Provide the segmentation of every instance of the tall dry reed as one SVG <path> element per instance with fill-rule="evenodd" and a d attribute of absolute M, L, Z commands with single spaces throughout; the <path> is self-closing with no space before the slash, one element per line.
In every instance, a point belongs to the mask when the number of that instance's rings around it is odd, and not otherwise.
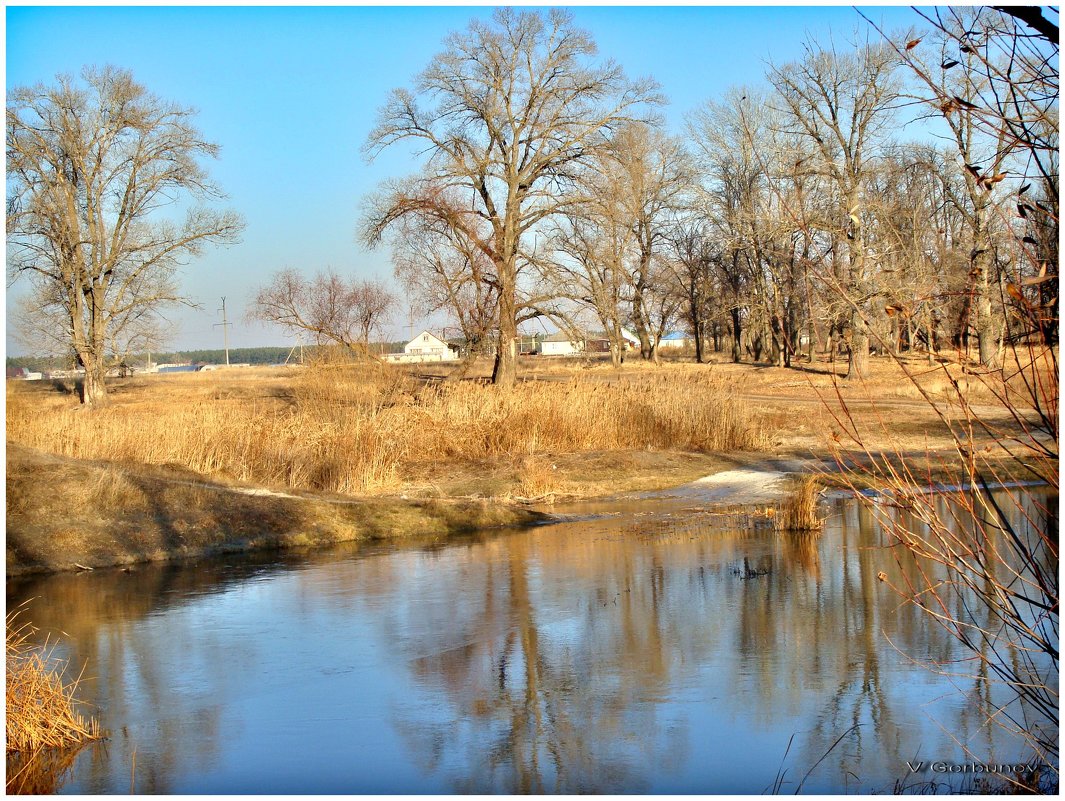
<path fill-rule="evenodd" d="M 16 612 L 8 614 L 6 621 L 6 748 L 8 753 L 34 754 L 43 750 L 74 746 L 99 737 L 100 733 L 96 720 L 77 713 L 75 695 L 78 681 L 65 682 L 62 674 L 64 665 L 53 658 L 51 649 L 32 645 L 28 640 L 34 630 L 27 624 L 18 624 Z"/>
<path fill-rule="evenodd" d="M 404 467 L 421 463 L 472 460 L 502 456 L 635 449 L 668 449 L 711 452 L 763 449 L 768 443 L 767 425 L 714 379 L 696 374 L 639 376 L 614 383 L 589 380 L 530 382 L 506 390 L 471 382 L 419 384 L 402 372 L 380 366 L 324 366 L 295 377 L 288 396 L 220 398 L 218 392 L 195 391 L 199 384 L 160 381 L 141 390 L 146 396 L 86 414 L 68 404 L 42 403 L 25 392 L 8 390 L 8 440 L 66 456 L 155 464 L 176 464 L 200 473 L 268 485 L 352 493 L 394 488 L 401 483 Z"/>
<path fill-rule="evenodd" d="M 786 498 L 780 505 L 774 520 L 775 529 L 782 531 L 820 531 L 823 527 L 824 521 L 818 514 L 818 503 L 822 487 L 816 476 L 804 475 L 795 481 Z"/>

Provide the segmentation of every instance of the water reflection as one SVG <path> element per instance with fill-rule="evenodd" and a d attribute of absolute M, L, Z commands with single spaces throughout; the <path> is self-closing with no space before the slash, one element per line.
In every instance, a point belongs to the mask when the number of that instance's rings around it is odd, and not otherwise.
<path fill-rule="evenodd" d="M 30 616 L 43 633 L 65 631 L 72 661 L 89 663 L 88 691 L 114 738 L 80 756 L 64 791 L 99 793 L 128 791 L 135 748 L 137 792 L 731 792 L 792 791 L 816 763 L 801 789 L 813 792 L 890 790 L 909 758 L 1013 760 L 1025 755 L 986 722 L 995 699 L 992 682 L 938 675 L 913 661 L 949 665 L 961 656 L 953 640 L 893 591 L 922 567 L 891 549 L 862 506 L 838 503 L 823 537 L 723 530 L 690 513 L 577 522 L 438 549 L 368 553 L 345 549 L 323 555 L 141 569 L 135 572 L 54 577 L 9 587 L 8 604 L 36 595 Z"/>

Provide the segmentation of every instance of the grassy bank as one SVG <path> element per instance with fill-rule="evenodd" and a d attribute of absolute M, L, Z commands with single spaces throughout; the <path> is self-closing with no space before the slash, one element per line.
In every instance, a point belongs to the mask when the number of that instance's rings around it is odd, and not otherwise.
<path fill-rule="evenodd" d="M 402 539 L 417 536 L 446 536 L 477 529 L 536 522 L 542 516 L 515 505 L 472 500 L 409 500 L 390 498 L 345 499 L 322 497 L 288 497 L 246 493 L 177 468 L 130 467 L 106 462 L 88 462 L 52 456 L 9 445 L 7 459 L 7 522 L 6 555 L 8 575 L 111 566 L 266 548 L 307 547 L 356 540 Z"/>

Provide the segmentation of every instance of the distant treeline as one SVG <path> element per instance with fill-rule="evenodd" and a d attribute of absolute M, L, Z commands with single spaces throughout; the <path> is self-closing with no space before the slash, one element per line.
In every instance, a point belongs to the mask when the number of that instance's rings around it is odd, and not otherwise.
<path fill-rule="evenodd" d="M 299 347 L 255 347 L 251 348 L 234 348 L 229 351 L 230 364 L 241 364 L 264 365 L 284 363 L 287 358 L 289 362 L 299 362 L 301 354 Z M 151 353 L 152 364 L 181 363 L 225 364 L 225 353 L 222 349 Z M 25 368 L 30 371 L 45 372 L 56 370 L 70 370 L 73 366 L 72 356 L 8 356 L 6 362 L 8 368 Z M 371 350 L 376 353 L 401 352 L 406 342 L 391 343 L 371 343 Z M 125 363 L 138 368 L 146 362 L 148 354 L 141 353 L 128 356 Z M 310 359 L 318 348 L 306 345 L 302 352 L 305 359 Z"/>
<path fill-rule="evenodd" d="M 288 347 L 255 347 L 229 349 L 229 363 L 246 363 L 255 365 L 280 363 L 285 361 L 292 349 Z M 192 363 L 225 364 L 225 352 L 222 348 L 213 350 L 196 350 L 156 353 L 151 353 L 151 360 L 153 364 L 172 363 Z M 23 367 L 32 371 L 44 371 L 70 369 L 73 365 L 71 356 L 8 356 L 6 362 L 7 367 Z M 139 366 L 146 362 L 148 353 L 130 355 L 126 360 L 127 364 Z M 298 361 L 299 349 L 293 355 L 293 359 Z"/>

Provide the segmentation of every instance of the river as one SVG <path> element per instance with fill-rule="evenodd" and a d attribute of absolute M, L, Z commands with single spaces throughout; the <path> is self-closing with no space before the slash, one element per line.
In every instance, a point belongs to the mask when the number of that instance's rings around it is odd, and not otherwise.
<path fill-rule="evenodd" d="M 256 554 L 194 563 L 34 578 L 8 583 L 8 608 L 30 599 L 25 617 L 62 645 L 59 654 L 86 668 L 79 693 L 93 705 L 110 739 L 83 749 L 62 779 L 61 793 L 329 793 L 548 792 L 739 793 L 890 792 L 897 781 L 949 781 L 928 769 L 912 775 L 906 762 L 1011 762 L 1031 755 L 1020 743 L 986 720 L 996 693 L 957 660 L 968 656 L 942 628 L 896 593 L 916 564 L 890 544 L 866 507 L 853 500 L 833 500 L 822 535 L 779 533 L 763 527 L 735 530 L 682 500 L 669 504 L 573 508 L 568 522 L 521 531 L 497 532 L 435 547 L 339 547 L 325 552 Z"/>

